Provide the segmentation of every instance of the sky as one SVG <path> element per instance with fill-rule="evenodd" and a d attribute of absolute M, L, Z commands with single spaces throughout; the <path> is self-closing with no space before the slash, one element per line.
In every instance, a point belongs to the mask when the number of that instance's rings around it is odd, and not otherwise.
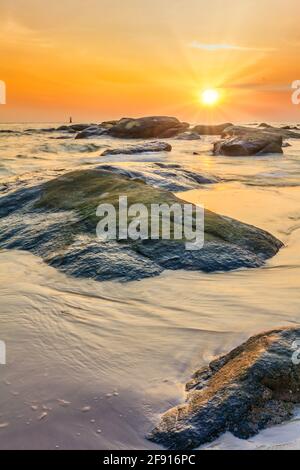
<path fill-rule="evenodd" d="M 300 122 L 300 107 L 291 103 L 291 83 L 300 78 L 300 0 L 57 0 L 0 0 L 0 79 L 7 84 L 7 105 L 0 105 L 0 122 L 64 122 L 72 115 L 74 121 L 96 122 L 125 116 L 170 115 L 192 122 L 257 121 L 262 120 Z M 221 99 L 215 107 L 204 107 L 199 98 L 200 93 L 207 88 L 218 88 Z"/>

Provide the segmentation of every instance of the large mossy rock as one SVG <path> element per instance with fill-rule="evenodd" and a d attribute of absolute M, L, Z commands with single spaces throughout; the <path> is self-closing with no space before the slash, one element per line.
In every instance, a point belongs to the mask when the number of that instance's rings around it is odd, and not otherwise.
<path fill-rule="evenodd" d="M 177 118 L 164 116 L 153 116 L 149 117 L 146 117 L 134 119 L 135 118 L 124 118 L 118 121 L 107 130 L 110 136 L 121 138 L 166 138 L 175 136 L 180 133 L 184 132 L 189 126 L 189 124 L 180 122 Z"/>
<path fill-rule="evenodd" d="M 100 219 L 96 215 L 96 209 L 100 203 L 111 203 L 118 210 L 119 196 L 127 196 L 129 205 L 141 202 L 149 208 L 152 203 L 182 204 L 186 203 L 168 191 L 153 187 L 138 179 L 129 178 L 114 172 L 99 168 L 97 169 L 75 171 L 35 187 L 22 189 L 0 198 L 0 246 L 6 248 L 28 250 L 42 257 L 47 263 L 75 276 L 90 277 L 96 279 L 115 279 L 130 280 L 157 275 L 164 269 L 182 269 L 210 271 L 229 270 L 244 267 L 260 267 L 266 259 L 275 255 L 282 245 L 280 241 L 265 231 L 224 216 L 205 210 L 205 243 L 202 249 L 194 251 L 185 250 L 185 240 L 155 240 L 101 241 L 96 238 L 96 226 Z M 171 222 L 171 233 L 174 228 Z"/>
<path fill-rule="evenodd" d="M 215 439 L 225 432 L 230 431 L 237 437 L 246 439 L 254 435 L 262 429 L 282 422 L 292 417 L 295 402 L 300 404 L 300 366 L 295 341 L 300 340 L 300 327 L 295 328 L 281 328 L 254 336 L 231 352 L 211 362 L 208 366 L 196 372 L 187 386 L 188 395 L 186 403 L 178 406 L 165 413 L 157 426 L 148 437 L 153 441 L 172 449 L 192 449 Z"/>

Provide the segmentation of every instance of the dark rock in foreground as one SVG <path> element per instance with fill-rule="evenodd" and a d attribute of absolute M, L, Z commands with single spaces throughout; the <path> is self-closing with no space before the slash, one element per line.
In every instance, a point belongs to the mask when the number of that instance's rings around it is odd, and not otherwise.
<path fill-rule="evenodd" d="M 261 134 L 255 135 L 251 134 L 249 135 L 245 135 L 241 137 L 235 137 L 224 139 L 214 143 L 213 153 L 216 155 L 237 156 L 247 156 L 272 154 L 276 153 L 283 154 L 282 146 L 283 142 L 281 136 Z"/>
<path fill-rule="evenodd" d="M 124 118 L 118 121 L 107 130 L 110 136 L 122 138 L 165 138 L 172 137 L 186 130 L 189 126 L 189 124 L 180 122 L 177 118 L 173 117 L 159 116 L 152 116 L 150 117 L 146 117 L 134 119 L 135 118 Z"/>
<path fill-rule="evenodd" d="M 121 154 L 126 155 L 138 154 L 148 152 L 156 152 L 165 151 L 169 152 L 172 150 L 172 146 L 165 142 L 157 142 L 148 142 L 137 145 L 131 145 L 126 147 L 113 149 L 108 149 L 103 152 L 101 156 L 113 155 L 117 155 Z"/>
<path fill-rule="evenodd" d="M 224 130 L 229 127 L 230 127 L 234 124 L 231 123 L 222 123 L 224 124 L 214 125 L 197 125 L 190 130 L 201 135 L 221 135 Z"/>
<path fill-rule="evenodd" d="M 157 275 L 164 269 L 176 269 L 201 270 L 206 272 L 231 270 L 243 267 L 261 267 L 266 259 L 274 256 L 282 246 L 281 242 L 265 231 L 230 218 L 205 210 L 204 245 L 202 249 L 193 251 L 186 250 L 185 240 L 169 239 L 123 240 L 101 241 L 96 238 L 96 226 L 100 220 L 95 213 L 99 204 L 112 204 L 118 214 L 119 196 L 128 196 L 128 206 L 137 203 L 143 203 L 150 213 L 151 205 L 165 203 L 170 206 L 175 203 L 183 207 L 184 201 L 168 191 L 153 187 L 140 180 L 126 177 L 107 170 L 99 169 L 75 171 L 35 187 L 26 188 L 0 197 L 0 242 L 1 248 L 27 250 L 41 257 L 49 264 L 71 275 L 102 280 L 107 279 L 132 280 Z M 174 233 L 174 221 L 171 219 L 171 234 Z M 145 220 L 150 228 L 151 217 Z"/>
<path fill-rule="evenodd" d="M 300 402 L 300 365 L 291 359 L 295 349 L 293 343 L 300 338 L 300 328 L 281 328 L 254 336 L 231 352 L 211 362 L 209 366 L 197 371 L 186 387 L 188 392 L 187 402 L 170 410 L 163 415 L 158 425 L 147 438 L 170 449 L 192 449 L 217 438 L 224 432 L 228 431 L 240 438 L 246 439 L 254 435 L 264 428 L 280 423 L 292 417 L 294 404 Z"/>

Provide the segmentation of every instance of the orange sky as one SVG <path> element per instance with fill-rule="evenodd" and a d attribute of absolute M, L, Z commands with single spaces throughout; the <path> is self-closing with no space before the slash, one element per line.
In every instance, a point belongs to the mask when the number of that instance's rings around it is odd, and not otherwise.
<path fill-rule="evenodd" d="M 0 122 L 16 121 L 65 121 L 71 114 L 76 121 L 98 121 L 117 117 L 159 114 L 175 115 L 184 120 L 201 122 L 216 121 L 290 120 L 300 122 L 300 107 L 291 104 L 291 83 L 300 77 L 300 0 L 208 0 L 53 0 L 47 3 L 43 0 L 0 0 L 0 79 L 7 83 L 7 104 L 0 106 Z M 198 100 L 199 91 L 212 87 L 219 87 L 222 98 L 218 106 L 212 109 L 205 108 Z"/>

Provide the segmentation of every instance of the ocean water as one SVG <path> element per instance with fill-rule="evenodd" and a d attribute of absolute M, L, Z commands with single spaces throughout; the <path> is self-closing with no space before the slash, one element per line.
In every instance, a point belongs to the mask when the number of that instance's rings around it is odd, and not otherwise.
<path fill-rule="evenodd" d="M 246 157 L 219 157 L 211 155 L 212 143 L 217 137 L 204 137 L 198 141 L 179 141 L 168 139 L 173 147 L 172 152 L 129 156 L 100 157 L 103 149 L 124 145 L 124 141 L 102 137 L 87 140 L 57 139 L 62 134 L 38 132 L 38 128 L 54 126 L 52 125 L 1 125 L 0 129 L 13 129 L 14 133 L 0 135 L 0 195 L 16 188 L 37 183 L 75 169 L 110 163 L 142 172 L 152 172 L 154 162 L 173 163 L 200 173 L 220 178 L 217 184 L 204 185 L 178 194 L 187 200 L 203 204 L 207 208 L 268 230 L 284 242 L 285 247 L 262 268 L 222 273 L 205 274 L 200 272 L 166 271 L 159 277 L 130 283 L 104 282 L 71 278 L 48 266 L 39 258 L 27 252 L 12 250 L 0 250 L 0 339 L 7 343 L 7 365 L 0 365 L 0 448 L 39 449 L 130 449 L 159 448 L 143 438 L 157 421 L 161 413 L 185 399 L 184 385 L 194 370 L 236 346 L 253 334 L 273 327 L 300 324 L 300 140 L 290 140 L 291 146 L 284 148 L 284 156 Z M 293 421 L 265 430 L 250 440 L 240 440 L 228 433 L 203 448 L 239 449 L 300 448 L 300 413 L 297 409 Z M 29 127 L 34 130 L 26 133 L 22 132 Z"/>

